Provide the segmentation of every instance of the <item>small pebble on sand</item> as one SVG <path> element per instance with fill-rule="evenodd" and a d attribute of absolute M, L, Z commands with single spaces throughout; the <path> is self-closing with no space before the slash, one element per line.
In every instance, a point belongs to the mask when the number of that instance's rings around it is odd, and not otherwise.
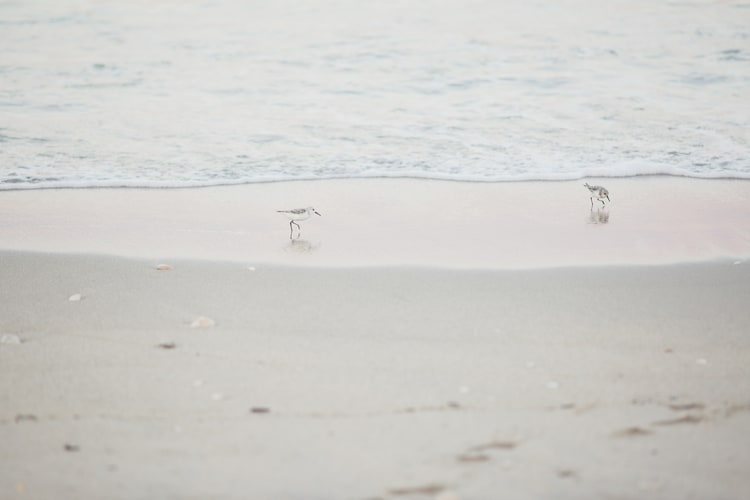
<path fill-rule="evenodd" d="M 72 302 L 80 301 L 82 297 L 82 295 L 78 293 L 72 295 L 67 299 Z"/>
<path fill-rule="evenodd" d="M 159 271 L 166 271 L 171 270 L 174 268 L 170 265 L 166 264 L 158 264 L 155 269 Z"/>

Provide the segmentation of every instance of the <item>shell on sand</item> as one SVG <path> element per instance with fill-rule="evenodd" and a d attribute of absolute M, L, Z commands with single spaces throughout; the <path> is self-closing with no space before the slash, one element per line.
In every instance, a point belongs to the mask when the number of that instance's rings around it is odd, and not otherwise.
<path fill-rule="evenodd" d="M 195 318 L 191 324 L 191 328 L 209 328 L 215 326 L 215 321 L 210 318 L 204 316 L 200 316 Z"/>
<path fill-rule="evenodd" d="M 160 264 L 156 266 L 155 269 L 161 271 L 167 271 L 173 269 L 173 267 L 167 264 Z"/>
<path fill-rule="evenodd" d="M 22 343 L 21 339 L 17 335 L 9 334 L 3 334 L 0 338 L 0 343 L 5 344 L 20 344 Z"/>
<path fill-rule="evenodd" d="M 77 293 L 72 295 L 67 299 L 70 301 L 80 301 L 82 297 L 81 294 Z"/>

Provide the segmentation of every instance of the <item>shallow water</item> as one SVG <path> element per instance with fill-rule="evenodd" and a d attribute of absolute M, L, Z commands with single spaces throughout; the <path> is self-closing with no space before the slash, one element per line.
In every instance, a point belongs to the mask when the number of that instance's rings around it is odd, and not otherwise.
<path fill-rule="evenodd" d="M 750 177 L 750 2 L 628 0 L 607 2 L 565 0 L 552 2 L 435 0 L 415 2 L 284 1 L 261 3 L 227 0 L 183 2 L 46 1 L 0 1 L 0 189 L 76 186 L 191 186 L 298 179 L 393 176 L 487 181 L 665 174 L 701 177 Z"/>

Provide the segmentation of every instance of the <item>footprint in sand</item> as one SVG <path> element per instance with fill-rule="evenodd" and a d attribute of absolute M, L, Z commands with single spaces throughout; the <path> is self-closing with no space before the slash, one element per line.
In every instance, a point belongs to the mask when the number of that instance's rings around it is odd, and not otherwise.
<path fill-rule="evenodd" d="M 645 436 L 653 434 L 653 431 L 646 429 L 641 427 L 633 426 L 617 432 L 615 434 L 616 437 L 632 438 Z"/>
<path fill-rule="evenodd" d="M 667 426 L 685 424 L 697 424 L 706 420 L 703 416 L 693 415 L 685 415 L 685 416 L 673 419 L 662 420 L 658 421 L 652 423 L 652 425 L 661 426 Z"/>
<path fill-rule="evenodd" d="M 518 443 L 514 441 L 492 441 L 487 443 L 471 447 L 456 457 L 456 460 L 463 463 L 480 463 L 490 461 L 492 457 L 488 452 L 499 450 L 514 450 L 518 445 Z"/>
<path fill-rule="evenodd" d="M 438 484 L 429 484 L 422 486 L 410 487 L 392 488 L 387 492 L 391 495 L 397 496 L 414 495 L 437 495 L 445 490 L 445 486 Z"/>

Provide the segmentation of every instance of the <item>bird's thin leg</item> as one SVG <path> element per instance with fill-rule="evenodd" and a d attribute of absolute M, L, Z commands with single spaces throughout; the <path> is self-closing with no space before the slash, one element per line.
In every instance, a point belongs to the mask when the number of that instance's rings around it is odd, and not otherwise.
<path fill-rule="evenodd" d="M 591 208 L 593 209 L 593 197 L 590 197 Z"/>
<path fill-rule="evenodd" d="M 298 231 L 298 238 L 300 237 L 301 233 L 301 228 L 298 223 L 297 223 L 293 221 L 292 222 L 296 227 L 297 225 Z"/>
<path fill-rule="evenodd" d="M 604 201 L 600 199 L 599 201 L 602 203 L 602 207 L 603 207 L 605 206 L 605 202 Z"/>
<path fill-rule="evenodd" d="M 290 241 L 292 238 L 293 233 L 293 229 L 292 224 L 295 222 L 291 221 L 290 222 Z"/>

